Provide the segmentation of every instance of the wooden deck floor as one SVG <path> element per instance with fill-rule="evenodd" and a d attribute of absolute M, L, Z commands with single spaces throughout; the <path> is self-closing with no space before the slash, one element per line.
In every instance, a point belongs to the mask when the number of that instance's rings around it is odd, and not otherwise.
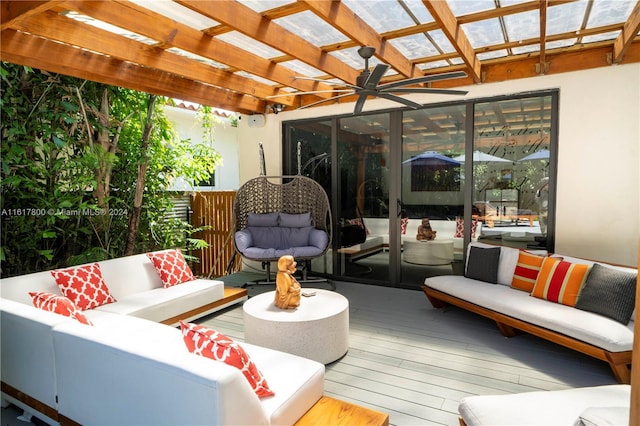
<path fill-rule="evenodd" d="M 424 425 L 433 424 L 458 425 L 457 408 L 460 398 L 469 395 L 515 393 L 536 390 L 548 390 L 616 383 L 606 364 L 531 336 L 524 335 L 509 339 L 502 337 L 492 321 L 456 308 L 434 310 L 422 292 L 411 290 L 338 282 L 336 290 L 350 300 L 350 349 L 345 357 L 327 366 L 325 385 L 326 395 L 389 413 L 392 425 Z M 240 341 L 244 341 L 242 307 L 237 306 L 197 321 L 218 330 Z"/>

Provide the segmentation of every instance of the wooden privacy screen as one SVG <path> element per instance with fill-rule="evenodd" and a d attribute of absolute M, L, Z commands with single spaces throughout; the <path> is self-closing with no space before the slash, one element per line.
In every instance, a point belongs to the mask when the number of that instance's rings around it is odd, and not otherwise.
<path fill-rule="evenodd" d="M 233 207 L 236 191 L 212 191 L 194 193 L 191 198 L 192 217 L 191 222 L 194 227 L 208 226 L 211 228 L 194 234 L 194 238 L 200 238 L 209 244 L 208 248 L 194 251 L 193 255 L 200 259 L 200 263 L 194 265 L 194 271 L 197 275 L 209 277 L 219 277 L 227 274 L 227 267 L 235 251 L 231 234 L 233 227 Z M 236 256 L 232 271 L 237 271 L 240 265 L 240 256 Z"/>

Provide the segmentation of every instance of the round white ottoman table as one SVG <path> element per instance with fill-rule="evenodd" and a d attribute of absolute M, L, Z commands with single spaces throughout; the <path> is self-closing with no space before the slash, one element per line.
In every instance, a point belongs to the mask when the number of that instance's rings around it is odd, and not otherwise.
<path fill-rule="evenodd" d="M 444 239 L 440 240 L 437 239 L 430 241 L 407 240 L 403 241 L 403 260 L 408 263 L 424 265 L 449 265 L 454 259 L 454 251 L 453 240 Z"/>
<path fill-rule="evenodd" d="M 343 296 L 335 292 L 326 290 L 303 288 L 303 293 L 315 292 L 314 296 L 307 297 L 301 296 L 300 306 L 295 309 L 282 310 L 274 305 L 275 290 L 252 297 L 243 304 L 244 320 L 244 340 L 249 343 L 297 355 L 326 364 L 333 362 L 345 355 L 348 350 L 349 319 L 348 300 Z"/>

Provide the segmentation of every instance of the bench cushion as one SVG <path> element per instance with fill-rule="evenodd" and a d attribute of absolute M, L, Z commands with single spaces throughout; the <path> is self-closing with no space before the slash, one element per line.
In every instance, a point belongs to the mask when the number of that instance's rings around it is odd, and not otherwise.
<path fill-rule="evenodd" d="M 425 285 L 458 298 L 517 319 L 555 331 L 613 352 L 631 351 L 633 343 L 633 320 L 626 325 L 600 315 L 530 296 L 528 293 L 505 286 L 492 284 L 459 276 L 432 276 L 425 280 Z"/>
<path fill-rule="evenodd" d="M 160 322 L 175 317 L 202 306 L 207 303 L 222 299 L 224 295 L 224 282 L 215 280 L 199 279 L 183 284 L 177 285 L 167 288 L 159 288 L 131 294 L 121 298 L 116 303 L 99 306 L 96 310 L 132 316 Z"/>
<path fill-rule="evenodd" d="M 608 406 L 612 407 L 629 406 L 630 396 L 630 385 L 609 385 L 604 386 L 570 389 L 554 391 L 541 391 L 504 395 L 490 395 L 466 397 L 461 400 L 458 409 L 461 416 L 467 426 L 485 426 L 562 425 L 571 426 L 587 408 L 597 406 Z M 623 424 L 628 424 L 628 420 Z"/>

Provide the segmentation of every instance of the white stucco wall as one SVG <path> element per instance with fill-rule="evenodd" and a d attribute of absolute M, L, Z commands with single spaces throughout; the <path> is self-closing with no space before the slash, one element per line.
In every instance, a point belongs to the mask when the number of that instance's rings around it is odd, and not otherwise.
<path fill-rule="evenodd" d="M 564 254 L 633 266 L 637 266 L 640 223 L 640 64 L 630 64 L 569 73 L 470 86 L 467 99 L 481 98 L 547 89 L 560 89 L 558 174 L 556 224 L 556 252 Z M 240 122 L 238 138 L 242 161 L 239 165 L 240 182 L 259 175 L 257 142 L 262 142 L 265 148 L 268 174 L 279 174 L 281 169 L 281 121 L 312 117 L 321 117 L 350 112 L 354 104 L 339 104 L 330 106 L 267 115 L 265 126 L 251 129 L 245 116 Z M 450 101 L 450 97 L 417 95 L 410 98 L 423 103 Z M 364 110 L 393 107 L 392 102 L 369 99 Z"/>
<path fill-rule="evenodd" d="M 216 168 L 216 172 L 215 187 L 206 189 L 225 190 L 236 190 L 239 186 L 239 149 L 237 136 L 238 132 L 238 128 L 232 127 L 228 119 L 220 117 L 220 123 L 214 127 L 213 142 L 211 145 L 222 157 L 222 164 Z M 178 134 L 181 139 L 189 139 L 194 143 L 200 143 L 209 144 L 209 141 L 203 141 L 203 130 L 200 122 L 197 118 L 195 111 L 179 107 L 165 106 L 165 112 L 168 119 L 173 123 Z M 191 190 L 192 188 L 179 178 L 174 184 L 172 189 L 179 190 Z"/>

